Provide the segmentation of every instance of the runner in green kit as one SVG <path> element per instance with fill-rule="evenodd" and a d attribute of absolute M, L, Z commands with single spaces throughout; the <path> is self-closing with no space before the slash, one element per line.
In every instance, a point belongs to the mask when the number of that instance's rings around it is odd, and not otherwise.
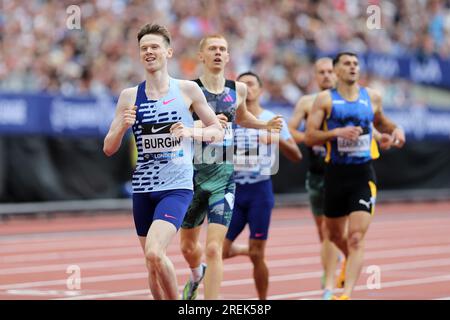
<path fill-rule="evenodd" d="M 269 121 L 262 121 L 253 116 L 246 108 L 245 102 L 247 93 L 247 89 L 244 83 L 226 80 L 224 76 L 224 68 L 229 60 L 228 43 L 222 35 L 210 35 L 201 40 L 198 55 L 204 66 L 202 75 L 196 81 L 202 89 L 211 108 L 216 112 L 217 116 L 225 130 L 224 140 L 219 143 L 203 144 L 202 148 L 196 148 L 194 159 L 194 197 L 181 228 L 181 250 L 192 271 L 191 276 L 184 289 L 182 298 L 188 300 L 196 299 L 198 286 L 205 276 L 204 291 L 205 299 L 217 299 L 223 274 L 222 247 L 231 218 L 233 210 L 235 185 L 233 177 L 234 168 L 233 161 L 233 125 L 237 124 L 241 126 L 258 129 L 279 130 L 282 125 L 281 117 L 277 116 Z M 207 236 L 205 249 L 206 265 L 201 263 L 203 250 L 199 240 L 201 226 L 206 216 L 208 216 Z M 196 125 L 202 125 L 196 121 Z"/>

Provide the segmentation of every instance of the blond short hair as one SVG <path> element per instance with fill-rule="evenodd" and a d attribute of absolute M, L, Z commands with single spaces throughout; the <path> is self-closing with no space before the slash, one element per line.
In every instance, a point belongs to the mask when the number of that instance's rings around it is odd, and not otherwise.
<path fill-rule="evenodd" d="M 216 39 L 214 38 L 220 39 L 224 39 L 227 43 L 228 46 L 228 42 L 225 37 L 221 34 L 210 34 L 212 35 L 208 35 L 202 38 L 199 43 L 199 51 L 202 51 L 206 44 L 207 40 L 212 39 Z"/>

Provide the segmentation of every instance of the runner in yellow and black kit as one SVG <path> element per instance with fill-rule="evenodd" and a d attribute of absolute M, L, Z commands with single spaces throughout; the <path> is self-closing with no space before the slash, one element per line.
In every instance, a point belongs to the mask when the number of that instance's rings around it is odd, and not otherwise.
<path fill-rule="evenodd" d="M 323 290 L 322 299 L 329 300 L 333 297 L 334 281 L 334 277 L 339 255 L 339 251 L 329 238 L 325 223 L 324 212 L 324 177 L 325 165 L 324 160 L 326 152 L 324 145 L 308 147 L 309 155 L 309 165 L 305 180 L 306 189 L 309 195 L 310 206 L 313 214 L 321 244 L 320 253 L 323 272 L 321 279 L 321 286 Z M 292 116 L 288 124 L 290 132 L 297 143 L 304 143 L 305 137 L 305 133 L 299 130 L 301 123 L 306 120 L 311 112 L 312 106 L 317 94 L 304 95 L 297 103 Z M 314 65 L 314 77 L 317 84 L 321 91 L 330 89 L 335 86 L 335 75 L 333 69 L 332 58 L 324 57 L 317 60 Z M 344 268 L 342 268 L 338 286 L 344 281 Z"/>
<path fill-rule="evenodd" d="M 346 52 L 337 55 L 333 62 L 334 70 L 338 79 L 336 88 L 319 93 L 314 102 L 312 110 L 307 122 L 307 128 L 305 142 L 310 146 L 326 144 L 325 195 L 324 213 L 326 217 L 326 223 L 331 239 L 347 258 L 346 267 L 346 280 L 343 294 L 339 299 L 344 300 L 349 299 L 353 289 L 360 274 L 363 262 L 364 244 L 364 237 L 370 224 L 374 210 L 376 198 L 376 179 L 371 160 L 379 157 L 373 135 L 373 125 L 382 133 L 390 134 L 395 147 L 402 147 L 405 141 L 404 132 L 385 116 L 383 112 L 380 93 L 368 88 L 358 86 L 359 74 L 359 67 L 357 55 Z M 348 230 L 346 235 L 346 226 L 348 222 Z"/>

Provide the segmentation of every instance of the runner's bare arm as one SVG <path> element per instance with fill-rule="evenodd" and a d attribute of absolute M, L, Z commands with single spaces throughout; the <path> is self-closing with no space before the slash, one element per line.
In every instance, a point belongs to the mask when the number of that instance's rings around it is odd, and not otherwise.
<path fill-rule="evenodd" d="M 376 142 L 378 142 L 379 145 L 381 149 L 385 150 L 389 150 L 392 145 L 394 141 L 392 136 L 388 134 L 384 133 L 380 133 L 374 126 L 373 129 L 373 136 Z"/>
<path fill-rule="evenodd" d="M 404 131 L 400 128 L 385 115 L 383 111 L 382 102 L 382 98 L 379 92 L 373 89 L 367 88 L 374 110 L 374 119 L 373 124 L 376 129 L 381 133 L 386 133 L 391 135 L 393 140 L 392 146 L 401 147 L 405 144 L 405 136 Z"/>
<path fill-rule="evenodd" d="M 224 131 L 220 123 L 213 110 L 209 106 L 203 93 L 200 87 L 195 82 L 191 81 L 184 81 L 182 88 L 184 92 L 188 95 L 191 101 L 191 105 L 194 112 L 197 114 L 201 121 L 200 125 L 203 124 L 203 128 L 198 130 L 193 130 L 192 137 L 197 140 L 206 141 L 219 141 L 223 140 Z M 195 126 L 197 129 L 199 124 L 197 121 Z"/>
<path fill-rule="evenodd" d="M 127 88 L 120 93 L 116 108 L 115 115 L 108 132 L 104 140 L 103 152 L 108 156 L 111 156 L 117 152 L 121 145 L 123 137 L 128 129 L 134 124 L 136 117 L 136 111 L 137 107 L 133 105 L 136 94 L 136 88 Z"/>
<path fill-rule="evenodd" d="M 288 140 L 280 139 L 279 143 L 280 149 L 280 150 L 290 161 L 295 162 L 300 162 L 302 159 L 302 154 L 296 143 L 293 138 L 286 139 Z"/>
<path fill-rule="evenodd" d="M 305 137 L 305 133 L 298 130 L 298 128 L 302 122 L 306 117 L 308 104 L 310 104 L 314 101 L 308 96 L 303 96 L 297 103 L 294 110 L 293 114 L 290 119 L 288 123 L 288 127 L 291 134 L 296 143 L 304 143 Z"/>

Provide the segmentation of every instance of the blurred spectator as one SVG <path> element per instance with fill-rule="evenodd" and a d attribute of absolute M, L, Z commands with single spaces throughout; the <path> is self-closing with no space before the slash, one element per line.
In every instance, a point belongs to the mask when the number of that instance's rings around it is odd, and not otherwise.
<path fill-rule="evenodd" d="M 82 1 L 32 0 L 3 0 L 3 8 L 0 14 L 0 89 L 12 91 L 38 91 L 59 92 L 70 95 L 95 94 L 107 94 L 118 95 L 123 88 L 134 85 L 141 81 L 143 73 L 139 65 L 136 34 L 142 25 L 149 22 L 156 22 L 168 26 L 173 36 L 174 61 L 170 66 L 170 72 L 173 77 L 192 78 L 198 76 L 197 47 L 200 38 L 209 33 L 223 33 L 229 41 L 231 56 L 228 77 L 234 77 L 237 73 L 252 69 L 261 75 L 268 91 L 264 98 L 293 104 L 303 94 L 316 90 L 311 79 L 312 63 L 316 49 L 326 52 L 335 52 L 340 49 L 349 49 L 360 53 L 368 50 L 399 55 L 409 52 L 424 55 L 439 55 L 444 58 L 450 58 L 450 0 L 322 0 L 297 1 L 293 0 L 226 0 L 177 0 L 165 1 L 125 0 L 93 0 L 86 4 Z M 391 85 L 387 90 L 395 103 L 405 102 L 408 97 L 402 97 L 401 91 L 405 89 L 405 81 L 376 79 L 381 88 Z M 79 5 L 81 10 L 81 30 L 69 30 L 66 25 L 66 8 L 71 4 Z M 381 7 L 381 29 L 369 30 L 366 25 L 368 6 L 373 4 Z"/>

